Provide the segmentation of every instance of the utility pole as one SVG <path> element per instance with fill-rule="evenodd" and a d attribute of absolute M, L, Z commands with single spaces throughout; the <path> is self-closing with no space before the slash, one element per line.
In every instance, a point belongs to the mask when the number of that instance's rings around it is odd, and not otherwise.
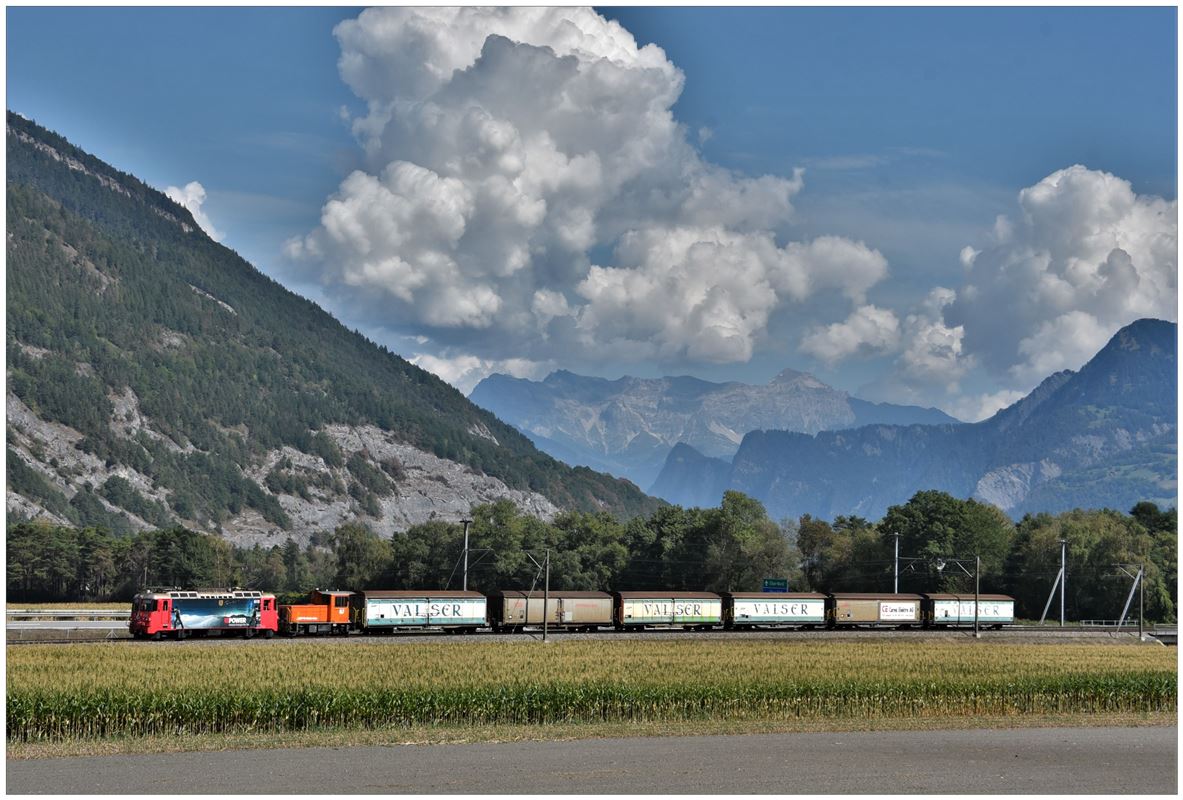
<path fill-rule="evenodd" d="M 972 575 L 975 581 L 974 604 L 974 638 L 980 638 L 979 612 L 980 598 L 980 555 L 975 554 L 975 569 Z M 937 557 L 934 564 L 938 572 L 942 574 L 948 563 L 954 563 L 967 577 L 971 574 L 966 566 L 968 558 Z M 958 621 L 960 621 L 960 614 L 961 602 L 959 593 L 958 598 Z"/>
<path fill-rule="evenodd" d="M 1060 626 L 1064 628 L 1065 622 L 1066 575 L 1066 549 L 1067 539 L 1060 539 L 1061 547 L 1061 603 Z"/>
<path fill-rule="evenodd" d="M 544 572 L 544 593 L 543 622 L 543 634 L 542 641 L 546 643 L 548 636 L 549 604 L 549 588 L 550 548 L 546 548 L 544 552 L 544 561 L 540 564 L 534 555 L 537 551 L 523 550 L 524 555 L 531 560 L 539 571 Z M 527 597 L 527 608 L 528 610 L 529 595 L 533 592 L 536 585 L 538 573 L 536 572 Z M 524 624 L 529 623 L 528 614 Z"/>
<path fill-rule="evenodd" d="M 1059 588 L 1060 582 L 1063 576 L 1062 568 L 1057 574 L 1048 598 L 1039 621 L 1040 626 L 1044 624 L 1051 603 L 1054 598 L 1056 593 Z"/>
<path fill-rule="evenodd" d="M 1142 620 L 1144 601 L 1144 565 L 1120 565 L 1116 567 L 1127 576 L 1133 578 L 1133 583 L 1119 619 L 1117 628 L 1119 632 L 1124 623 L 1136 589 L 1143 589 L 1139 594 L 1139 639 L 1143 634 L 1143 624 Z M 1127 566 L 1131 568 L 1138 566 L 1138 572 L 1132 576 L 1126 568 Z"/>
<path fill-rule="evenodd" d="M 468 565 L 469 543 L 469 527 L 472 521 L 468 519 L 461 520 L 464 527 L 463 569 L 462 578 L 462 589 L 467 591 Z"/>
<path fill-rule="evenodd" d="M 549 577 L 550 551 L 548 547 L 545 552 L 545 569 L 544 592 L 543 636 L 543 642 L 547 642 L 549 610 Z"/>
<path fill-rule="evenodd" d="M 975 554 L 975 603 L 974 634 L 975 638 L 980 638 L 979 623 L 980 576 L 980 555 Z"/>
<path fill-rule="evenodd" d="M 891 535 L 894 537 L 894 575 L 893 592 L 898 594 L 899 562 L 899 542 L 900 534 L 896 532 Z"/>
<path fill-rule="evenodd" d="M 1144 640 L 1144 589 L 1145 581 L 1140 579 L 1139 584 L 1139 637 L 1140 641 Z M 1139 575 L 1144 578 L 1144 564 L 1140 566 Z"/>

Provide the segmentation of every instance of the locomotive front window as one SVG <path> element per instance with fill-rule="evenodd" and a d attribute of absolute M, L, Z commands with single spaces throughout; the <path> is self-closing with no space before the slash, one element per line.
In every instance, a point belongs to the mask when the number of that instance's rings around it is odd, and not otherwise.
<path fill-rule="evenodd" d="M 334 598 L 334 607 L 339 608 L 343 608 L 348 606 L 348 596 L 338 596 Z"/>

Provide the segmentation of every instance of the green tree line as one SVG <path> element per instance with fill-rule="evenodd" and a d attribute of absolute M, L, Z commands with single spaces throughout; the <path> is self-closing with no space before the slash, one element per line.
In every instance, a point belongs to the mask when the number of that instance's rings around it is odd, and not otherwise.
<path fill-rule="evenodd" d="M 1143 502 L 1126 514 L 1110 510 L 1027 515 L 1017 525 L 992 506 L 931 491 L 921 492 L 874 523 L 852 515 L 828 521 L 808 517 L 774 523 L 760 503 L 738 492 L 727 492 L 717 509 L 666 507 L 623 523 L 609 513 L 566 512 L 548 522 L 522 514 L 507 500 L 472 508 L 469 536 L 468 588 L 485 592 L 510 588 L 541 588 L 544 552 L 550 551 L 550 587 L 558 589 L 596 590 L 663 589 L 758 592 L 765 577 L 788 578 L 791 590 L 842 591 L 892 591 L 894 581 L 894 550 L 898 534 L 901 592 L 973 592 L 975 582 L 952 559 L 970 567 L 979 556 L 981 591 L 1013 594 L 1020 618 L 1038 618 L 1059 569 L 1060 539 L 1068 540 L 1067 612 L 1070 619 L 1113 619 L 1119 614 L 1131 583 L 1117 564 L 1145 566 L 1146 618 L 1157 622 L 1176 619 L 1177 514 Z M 385 539 L 359 523 L 348 523 L 301 546 L 292 539 L 274 547 L 235 548 L 219 537 L 175 527 L 123 536 L 96 528 L 68 528 L 27 521 L 9 525 L 8 534 L 8 601 L 126 600 L 143 586 L 246 586 L 297 597 L 312 588 L 457 589 L 462 585 L 463 526 L 458 522 L 430 521 Z"/>
<path fill-rule="evenodd" d="M 1016 598 L 1016 617 L 1039 619 L 1060 569 L 1061 539 L 1067 542 L 1067 574 L 1066 613 L 1069 619 L 1117 619 L 1130 589 L 1131 579 L 1120 571 L 1117 565 L 1145 566 L 1145 618 L 1160 621 L 1175 620 L 1177 600 L 1177 510 L 1161 511 L 1154 503 L 1138 503 L 1128 515 L 1112 510 L 1075 510 L 1055 515 L 1043 513 L 1025 516 L 1016 524 L 995 507 L 973 500 L 960 500 L 940 491 L 920 491 L 904 504 L 891 507 L 877 524 L 856 516 L 840 516 L 831 522 L 804 516 L 796 522 L 795 543 L 799 551 L 806 584 L 820 591 L 891 591 L 895 584 L 895 550 L 897 534 L 899 549 L 899 592 L 974 592 L 974 578 L 950 559 L 962 562 L 972 574 L 975 558 L 980 558 L 980 591 L 1006 593 Z"/>
<path fill-rule="evenodd" d="M 126 600 L 144 586 L 244 586 L 283 593 L 303 593 L 312 588 L 459 588 L 462 582 L 463 526 L 434 520 L 385 539 L 360 523 L 344 524 L 328 535 L 315 535 L 303 548 L 292 539 L 271 548 L 238 548 L 217 536 L 174 527 L 128 535 L 97 527 L 79 528 L 18 521 L 7 528 L 7 594 L 9 601 Z M 609 513 L 566 512 L 547 522 L 523 514 L 508 500 L 471 509 L 469 588 L 485 591 L 543 584 L 536 565 L 550 549 L 551 587 L 586 590 L 654 586 L 685 589 L 740 590 L 759 586 L 763 576 L 789 574 L 797 558 L 784 529 L 770 520 L 759 502 L 731 491 L 717 509 L 661 508 L 657 513 L 622 523 Z"/>

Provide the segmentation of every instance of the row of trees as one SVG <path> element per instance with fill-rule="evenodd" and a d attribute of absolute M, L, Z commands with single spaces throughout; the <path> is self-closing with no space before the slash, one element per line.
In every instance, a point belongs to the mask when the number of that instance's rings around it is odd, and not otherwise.
<path fill-rule="evenodd" d="M 876 523 L 854 516 L 827 521 L 806 516 L 776 524 L 760 503 L 740 493 L 728 491 L 718 509 L 667 507 L 623 523 L 606 513 L 567 512 L 548 522 L 523 515 L 507 500 L 472 509 L 468 586 L 479 591 L 542 586 L 538 563 L 548 549 L 553 589 L 606 589 L 759 590 L 764 577 L 788 577 L 791 590 L 846 591 L 891 591 L 894 580 L 894 549 L 898 535 L 900 558 L 899 591 L 973 591 L 974 579 L 952 565 L 937 569 L 941 559 L 981 559 L 981 590 L 1015 595 L 1019 617 L 1039 617 L 1059 568 L 1060 539 L 1068 540 L 1068 614 L 1072 619 L 1116 617 L 1130 586 L 1116 564 L 1145 565 L 1147 619 L 1170 620 L 1176 616 L 1177 513 L 1142 502 L 1129 515 L 1109 510 L 1027 516 L 1016 525 L 994 507 L 938 492 L 920 492 Z M 435 520 L 386 539 L 360 524 L 345 524 L 330 535 L 314 536 L 303 548 L 293 540 L 271 548 L 235 548 L 221 538 L 175 528 L 120 537 L 95 528 L 77 529 L 22 522 L 8 528 L 8 600 L 125 600 L 145 585 L 208 586 L 237 584 L 296 596 L 312 588 L 459 588 L 462 581 L 463 526 Z"/>
<path fill-rule="evenodd" d="M 75 528 L 31 522 L 10 525 L 7 532 L 7 597 L 9 601 L 128 600 L 145 586 L 250 586 L 279 592 L 300 593 L 315 585 L 326 586 L 333 582 L 336 568 L 333 550 L 326 541 L 315 540 L 303 549 L 291 538 L 283 545 L 270 548 L 235 548 L 222 538 L 177 527 L 122 536 L 97 528 Z"/>
<path fill-rule="evenodd" d="M 314 586 L 350 588 L 458 588 L 462 581 L 463 526 L 435 521 L 418 525 L 388 540 L 360 524 L 344 524 L 329 536 L 314 536 L 304 548 L 289 538 L 284 545 L 267 548 L 235 548 L 221 538 L 177 527 L 122 537 L 97 528 L 70 528 L 25 521 L 8 527 L 8 600 L 127 600 L 144 585 L 207 586 L 240 585 L 280 592 L 303 593 Z M 797 558 L 783 529 L 769 520 L 761 504 L 739 493 L 728 493 L 719 509 L 666 508 L 623 524 L 607 513 L 566 512 L 549 523 L 520 513 L 509 500 L 476 507 L 471 514 L 469 587 L 478 590 L 528 586 L 540 577 L 531 555 L 540 562 L 546 549 L 551 550 L 551 585 L 556 588 L 581 589 L 658 586 L 682 589 L 743 589 L 758 586 L 764 576 L 790 574 Z"/>
<path fill-rule="evenodd" d="M 1111 510 L 1078 510 L 1056 514 L 1027 515 L 1016 525 L 995 507 L 972 500 L 960 500 L 942 492 L 926 491 L 915 494 L 907 504 L 890 507 L 882 520 L 873 524 L 859 517 L 838 517 L 831 523 L 805 516 L 798 521 L 795 539 L 807 585 L 822 591 L 892 590 L 895 580 L 895 547 L 897 534 L 900 557 L 899 590 L 903 592 L 940 591 L 973 592 L 974 579 L 949 561 L 938 571 L 939 558 L 981 559 L 981 591 L 1007 593 L 1017 598 L 1016 614 L 1023 618 L 1039 618 L 1060 568 L 1061 540 L 1067 540 L 1067 615 L 1074 619 L 1113 619 L 1119 614 L 1131 583 L 1117 565 L 1145 566 L 1147 619 L 1174 620 L 1177 600 L 1177 515 L 1174 509 L 1164 512 L 1152 503 L 1138 503 L 1128 515 Z"/>

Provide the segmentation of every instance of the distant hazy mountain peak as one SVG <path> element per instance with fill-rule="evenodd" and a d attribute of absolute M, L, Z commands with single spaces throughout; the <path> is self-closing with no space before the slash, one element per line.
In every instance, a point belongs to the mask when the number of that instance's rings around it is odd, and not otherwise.
<path fill-rule="evenodd" d="M 1137 350 L 1144 346 L 1161 350 L 1160 343 L 1161 337 L 1173 338 L 1177 329 L 1175 323 L 1154 318 L 1141 318 L 1120 329 L 1111 340 L 1108 346 L 1115 346 L 1125 350 Z"/>
<path fill-rule="evenodd" d="M 889 425 L 878 422 L 813 435 L 770 429 L 748 431 L 730 465 L 681 447 L 672 452 L 650 491 L 668 500 L 687 505 L 715 505 L 724 490 L 739 490 L 763 502 L 774 519 L 807 513 L 826 519 L 854 513 L 872 519 L 883 515 L 890 505 L 905 503 L 916 491 L 933 489 L 988 502 L 1015 517 L 1041 511 L 1056 513 L 1078 507 L 1128 509 L 1144 499 L 1167 507 L 1177 504 L 1177 325 L 1159 320 L 1139 320 L 1118 331 L 1104 347 L 1078 371 L 1064 370 L 1049 376 L 1025 397 L 987 420 L 971 424 Z M 886 413 L 852 397 L 849 405 L 861 413 Z"/>
<path fill-rule="evenodd" d="M 541 449 L 569 463 L 603 469 L 647 487 L 654 480 L 671 448 L 680 443 L 691 445 L 706 457 L 730 459 L 748 432 L 760 429 L 785 429 L 810 433 L 848 428 L 870 423 L 947 424 L 958 422 L 937 410 L 864 402 L 829 386 L 808 373 L 786 368 L 767 384 L 753 385 L 737 382 L 716 383 L 688 375 L 642 378 L 627 376 L 614 380 L 581 376 L 566 370 L 556 370 L 540 382 L 494 375 L 475 386 L 469 399 L 521 430 Z"/>
<path fill-rule="evenodd" d="M 1052 374 L 1046 378 L 1034 389 L 1030 393 L 1013 404 L 1000 410 L 988 419 L 995 421 L 1004 426 L 1015 424 L 1024 420 L 1039 406 L 1043 403 L 1076 374 L 1073 370 L 1066 369 Z"/>
<path fill-rule="evenodd" d="M 838 391 L 819 380 L 811 374 L 789 368 L 785 368 L 780 372 L 769 382 L 769 386 L 797 386 L 801 388 Z"/>

